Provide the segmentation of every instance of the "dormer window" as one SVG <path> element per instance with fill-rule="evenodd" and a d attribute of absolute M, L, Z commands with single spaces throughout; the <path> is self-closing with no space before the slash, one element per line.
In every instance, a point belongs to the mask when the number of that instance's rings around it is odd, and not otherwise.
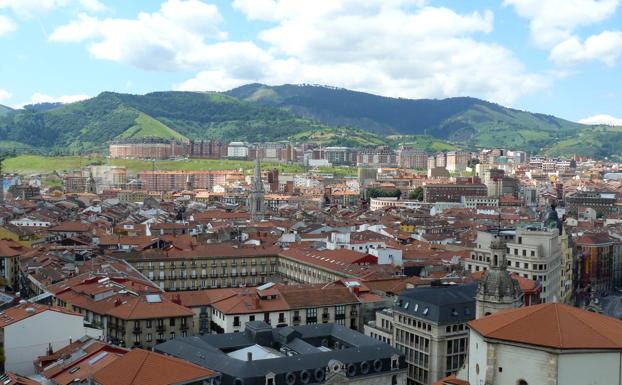
<path fill-rule="evenodd" d="M 429 309 L 427 306 L 423 311 L 423 315 L 427 315 L 429 313 Z"/>

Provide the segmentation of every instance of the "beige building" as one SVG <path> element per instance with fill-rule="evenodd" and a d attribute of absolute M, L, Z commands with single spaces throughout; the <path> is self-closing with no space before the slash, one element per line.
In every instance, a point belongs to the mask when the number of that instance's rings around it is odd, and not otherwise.
<path fill-rule="evenodd" d="M 392 345 L 405 354 L 408 367 L 407 376 L 407 385 L 427 385 L 447 376 L 457 373 L 466 360 L 468 345 L 468 333 L 467 322 L 475 318 L 475 303 L 474 298 L 476 285 L 470 285 L 450 285 L 423 287 L 405 290 L 399 297 L 393 309 L 376 312 L 376 322 L 365 325 L 365 334 L 385 342 L 389 340 Z"/>
<path fill-rule="evenodd" d="M 247 246 L 223 244 L 209 244 L 195 247 L 191 250 L 180 250 L 174 249 L 166 251 L 156 249 L 133 253 L 123 253 L 118 255 L 133 266 L 146 277 L 156 283 L 162 289 L 167 291 L 215 288 L 238 287 L 245 285 L 253 286 L 268 282 L 277 277 L 278 254 L 281 249 L 277 247 Z"/>

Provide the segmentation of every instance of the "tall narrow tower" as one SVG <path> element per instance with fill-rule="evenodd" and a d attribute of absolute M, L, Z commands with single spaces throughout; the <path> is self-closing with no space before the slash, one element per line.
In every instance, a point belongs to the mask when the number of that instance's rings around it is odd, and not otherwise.
<path fill-rule="evenodd" d="M 476 296 L 476 318 L 480 318 L 497 312 L 504 309 L 520 307 L 522 303 L 522 298 L 523 294 L 518 282 L 512 278 L 510 274 L 507 270 L 507 261 L 506 259 L 507 247 L 506 243 L 499 231 L 490 244 L 491 258 L 490 269 L 485 272 L 480 281 Z"/>
<path fill-rule="evenodd" d="M 89 176 L 85 184 L 85 191 L 86 193 L 97 194 L 97 186 L 92 170 L 89 170 Z"/>
<path fill-rule="evenodd" d="M 249 195 L 249 200 L 248 204 L 250 208 L 251 216 L 252 220 L 259 220 L 263 219 L 265 213 L 264 198 L 264 188 L 263 183 L 261 177 L 261 169 L 260 160 L 258 156 L 256 160 L 254 176 L 251 191 Z"/>

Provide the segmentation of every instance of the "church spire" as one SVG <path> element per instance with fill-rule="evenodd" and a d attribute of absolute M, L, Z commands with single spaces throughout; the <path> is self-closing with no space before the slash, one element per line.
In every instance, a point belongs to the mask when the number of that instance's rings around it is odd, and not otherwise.
<path fill-rule="evenodd" d="M 249 200 L 248 204 L 250 208 L 251 216 L 252 220 L 259 220 L 263 219 L 265 209 L 264 204 L 264 190 L 263 183 L 261 177 L 261 168 L 259 156 L 257 156 L 256 160 L 254 176 L 249 196 Z"/>

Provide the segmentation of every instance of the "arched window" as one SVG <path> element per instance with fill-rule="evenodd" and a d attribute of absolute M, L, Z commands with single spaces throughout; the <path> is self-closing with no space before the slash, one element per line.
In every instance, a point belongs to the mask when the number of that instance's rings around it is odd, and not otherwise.
<path fill-rule="evenodd" d="M 522 379 L 520 379 L 517 381 L 517 385 L 529 385 L 528 382 Z"/>

